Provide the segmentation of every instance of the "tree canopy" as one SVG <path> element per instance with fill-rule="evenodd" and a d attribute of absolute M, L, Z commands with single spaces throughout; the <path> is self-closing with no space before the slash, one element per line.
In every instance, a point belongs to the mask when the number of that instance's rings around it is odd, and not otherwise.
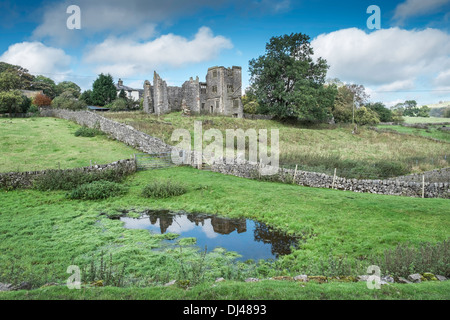
<path fill-rule="evenodd" d="M 90 98 L 92 103 L 99 106 L 104 106 L 109 103 L 116 99 L 117 95 L 116 90 L 112 76 L 110 74 L 104 75 L 102 72 L 98 77 L 93 84 L 93 88 L 92 93 Z"/>
<path fill-rule="evenodd" d="M 316 63 L 313 59 L 313 49 L 310 44 L 310 37 L 301 33 L 291 33 L 293 34 L 276 37 L 272 37 L 266 45 L 266 54 L 257 58 L 249 61 L 249 69 L 251 76 L 251 86 L 256 96 L 260 111 L 278 116 L 280 118 L 294 117 L 303 120 L 321 121 L 325 120 L 330 116 L 329 112 L 333 104 L 336 93 L 336 85 L 324 86 L 328 65 L 324 59 L 318 58 Z"/>

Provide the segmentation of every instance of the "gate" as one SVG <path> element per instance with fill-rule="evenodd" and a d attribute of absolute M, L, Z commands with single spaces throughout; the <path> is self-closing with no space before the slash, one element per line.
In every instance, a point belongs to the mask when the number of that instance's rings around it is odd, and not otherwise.
<path fill-rule="evenodd" d="M 158 153 L 152 154 L 142 153 L 134 155 L 136 163 L 137 171 L 141 170 L 158 169 L 170 167 L 174 165 L 171 158 L 171 151 L 166 153 Z"/>

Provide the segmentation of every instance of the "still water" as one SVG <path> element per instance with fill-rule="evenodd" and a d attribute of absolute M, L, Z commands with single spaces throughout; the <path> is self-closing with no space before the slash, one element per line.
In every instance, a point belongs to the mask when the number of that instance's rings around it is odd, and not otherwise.
<path fill-rule="evenodd" d="M 238 259 L 244 261 L 250 259 L 258 260 L 261 259 L 275 259 L 282 255 L 291 253 L 291 247 L 296 247 L 298 239 L 276 230 L 263 223 L 243 218 L 239 219 L 233 219 L 221 217 L 213 215 L 182 213 L 174 213 L 166 211 L 150 211 L 139 218 L 122 217 L 121 220 L 125 223 L 124 227 L 130 229 L 146 229 L 153 233 L 161 234 L 170 233 L 175 233 L 180 235 L 180 237 L 193 237 L 197 239 L 196 245 L 203 250 L 206 245 L 207 251 L 211 251 L 215 248 L 220 247 L 224 248 L 229 251 L 234 251 L 243 257 Z"/>

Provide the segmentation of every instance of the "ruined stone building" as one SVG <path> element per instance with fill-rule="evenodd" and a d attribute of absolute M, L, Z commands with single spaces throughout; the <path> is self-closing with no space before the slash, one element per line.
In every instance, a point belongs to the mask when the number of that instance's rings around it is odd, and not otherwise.
<path fill-rule="evenodd" d="M 143 110 L 148 113 L 163 114 L 173 111 L 182 111 L 186 114 L 215 114 L 243 118 L 243 107 L 241 99 L 242 81 L 241 67 L 226 68 L 221 66 L 209 68 L 206 77 L 206 82 L 200 82 L 197 76 L 195 80 L 191 78 L 180 87 L 170 86 L 154 71 L 153 86 L 147 79 L 144 84 Z"/>

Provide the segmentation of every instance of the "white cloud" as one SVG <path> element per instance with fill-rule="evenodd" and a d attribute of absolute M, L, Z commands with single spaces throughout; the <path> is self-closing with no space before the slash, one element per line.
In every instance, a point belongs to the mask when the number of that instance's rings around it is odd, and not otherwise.
<path fill-rule="evenodd" d="M 406 19 L 415 16 L 419 16 L 436 12 L 438 10 L 443 6 L 450 3 L 450 0 L 407 0 L 396 7 L 393 19 L 402 22 Z"/>
<path fill-rule="evenodd" d="M 70 72 L 70 64 L 73 59 L 61 49 L 46 46 L 40 42 L 23 42 L 11 45 L 0 57 L 0 60 L 12 64 L 21 66 L 27 69 L 34 74 L 41 74 L 51 78 L 57 81 L 61 81 L 65 79 L 67 74 Z"/>
<path fill-rule="evenodd" d="M 230 40 L 221 36 L 214 36 L 211 30 L 206 27 L 202 27 L 198 31 L 194 38 L 190 40 L 182 36 L 171 34 L 163 35 L 151 41 L 145 42 L 121 38 L 111 37 L 90 49 L 84 56 L 84 61 L 91 64 L 95 65 L 95 71 L 99 72 L 115 74 L 124 77 L 139 74 L 144 74 L 157 70 L 163 66 L 180 67 L 190 64 L 208 61 L 218 56 L 221 51 L 225 49 L 231 49 L 233 46 Z"/>
<path fill-rule="evenodd" d="M 337 77 L 344 81 L 374 86 L 382 86 L 396 90 L 412 87 L 412 82 L 419 79 L 429 78 L 431 82 L 441 70 L 450 69 L 450 35 L 440 30 L 435 29 L 415 30 L 404 30 L 397 28 L 383 29 L 368 33 L 355 28 L 351 28 L 320 35 L 311 42 L 315 52 L 315 56 L 325 58 L 330 66 L 328 77 L 333 78 Z"/>
<path fill-rule="evenodd" d="M 434 84 L 439 88 L 450 88 L 450 69 L 448 69 L 448 70 L 440 72 L 434 81 Z"/>

